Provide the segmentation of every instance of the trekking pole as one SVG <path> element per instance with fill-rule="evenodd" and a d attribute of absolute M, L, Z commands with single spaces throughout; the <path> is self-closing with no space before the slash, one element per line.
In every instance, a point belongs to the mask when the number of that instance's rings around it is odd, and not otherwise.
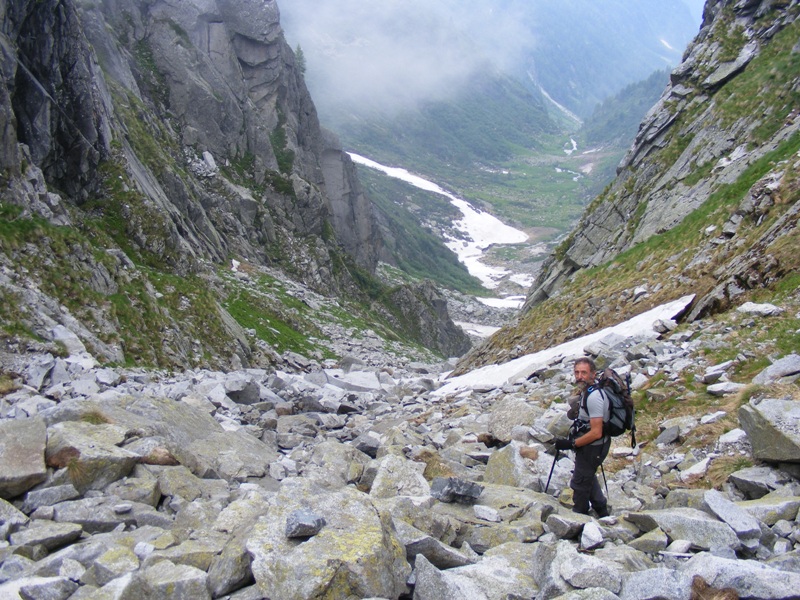
<path fill-rule="evenodd" d="M 609 494 L 607 483 L 607 481 L 603 466 L 603 463 L 601 463 L 600 466 L 601 471 L 603 476 L 606 494 L 606 498 L 608 498 Z"/>
<path fill-rule="evenodd" d="M 556 448 L 553 462 L 550 471 L 544 492 L 546 494 L 549 487 L 549 485 L 554 469 L 556 463 L 558 459 L 559 454 L 559 450 Z"/>

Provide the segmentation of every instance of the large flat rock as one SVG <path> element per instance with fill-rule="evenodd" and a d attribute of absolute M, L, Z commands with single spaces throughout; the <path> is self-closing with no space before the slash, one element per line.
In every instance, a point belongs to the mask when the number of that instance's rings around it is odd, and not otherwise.
<path fill-rule="evenodd" d="M 19 419 L 0 422 L 0 498 L 10 499 L 20 495 L 44 480 L 46 476 L 45 456 L 46 436 L 45 421 L 35 418 L 33 419 Z"/>

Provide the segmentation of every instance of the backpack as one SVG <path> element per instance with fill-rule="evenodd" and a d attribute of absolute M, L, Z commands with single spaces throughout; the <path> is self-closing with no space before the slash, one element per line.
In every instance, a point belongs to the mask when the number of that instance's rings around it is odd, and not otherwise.
<path fill-rule="evenodd" d="M 606 367 L 600 374 L 594 386 L 610 403 L 610 413 L 609 420 L 604 423 L 603 433 L 612 437 L 617 437 L 627 431 L 631 431 L 631 447 L 636 447 L 635 432 L 635 412 L 630 385 L 630 373 L 626 374 L 624 379 L 614 370 Z M 584 397 L 584 410 L 586 410 L 587 393 Z"/>

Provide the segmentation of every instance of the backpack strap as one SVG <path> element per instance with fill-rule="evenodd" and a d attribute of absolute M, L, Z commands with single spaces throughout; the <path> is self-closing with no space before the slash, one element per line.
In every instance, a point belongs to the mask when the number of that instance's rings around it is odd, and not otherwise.
<path fill-rule="evenodd" d="M 591 385 L 587 389 L 583 395 L 582 400 L 582 407 L 584 412 L 588 415 L 588 396 L 594 391 L 598 391 L 606 404 L 610 402 L 607 396 L 603 392 L 602 387 Z M 605 425 L 606 421 L 604 418 L 603 423 L 604 424 L 603 431 L 604 429 L 601 439 L 609 436 L 605 432 Z"/>
<path fill-rule="evenodd" d="M 597 388 L 597 390 L 604 399 L 604 405 L 608 405 L 609 413 L 609 419 L 610 417 L 611 408 L 610 404 L 611 402 L 607 395 L 603 393 L 602 388 Z M 606 434 L 605 430 L 605 426 L 607 422 L 604 417 L 603 422 L 603 438 L 611 436 Z M 587 413 L 588 415 L 588 410 Z"/>

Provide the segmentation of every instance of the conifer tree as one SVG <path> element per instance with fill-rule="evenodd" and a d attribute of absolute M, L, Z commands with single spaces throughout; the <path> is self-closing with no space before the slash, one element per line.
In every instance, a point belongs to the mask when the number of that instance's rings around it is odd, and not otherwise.
<path fill-rule="evenodd" d="M 300 73 L 304 75 L 306 70 L 306 60 L 303 51 L 299 43 L 295 50 L 295 57 L 297 68 L 299 69 Z"/>

